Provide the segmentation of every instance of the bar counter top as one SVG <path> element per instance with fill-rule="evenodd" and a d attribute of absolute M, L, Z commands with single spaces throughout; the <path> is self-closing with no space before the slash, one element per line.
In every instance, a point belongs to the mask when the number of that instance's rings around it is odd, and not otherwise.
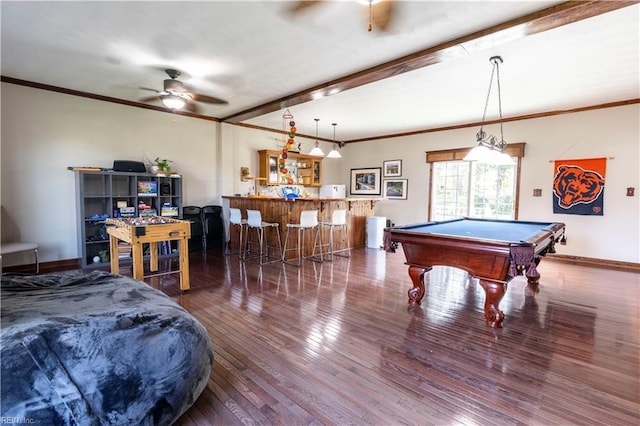
<path fill-rule="evenodd" d="M 376 202 L 385 199 L 382 197 L 353 197 L 337 198 L 315 197 L 301 197 L 289 199 L 282 197 L 271 197 L 259 195 L 259 196 L 252 195 L 250 196 L 242 196 L 234 195 L 232 196 L 226 195 L 221 198 L 232 199 L 245 199 L 252 200 L 256 199 L 261 200 L 284 201 L 323 201 L 321 202 L 330 201 L 348 201 L 352 202 L 357 201 L 372 201 Z"/>
<path fill-rule="evenodd" d="M 375 203 L 383 199 L 382 197 L 360 197 L 338 198 L 303 197 L 292 199 L 288 199 L 281 197 L 253 196 L 221 196 L 229 201 L 229 207 L 241 209 L 242 217 L 246 219 L 246 210 L 260 210 L 263 221 L 279 223 L 281 236 L 285 235 L 287 223 L 299 223 L 300 214 L 302 210 L 318 210 L 318 221 L 323 222 L 330 222 L 333 211 L 337 209 L 346 209 L 350 247 L 364 247 L 366 243 L 366 225 L 367 217 L 373 216 Z"/>

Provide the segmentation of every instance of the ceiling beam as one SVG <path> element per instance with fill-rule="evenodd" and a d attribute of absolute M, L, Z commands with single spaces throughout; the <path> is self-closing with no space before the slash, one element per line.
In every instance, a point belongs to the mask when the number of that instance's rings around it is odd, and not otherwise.
<path fill-rule="evenodd" d="M 638 3 L 637 1 L 584 1 L 580 0 L 563 2 L 536 12 L 463 36 L 402 57 L 289 95 L 220 119 L 224 122 L 236 123 L 323 97 L 332 95 L 407 72 L 433 65 L 482 49 L 486 49 L 511 41 L 546 31 Z"/>

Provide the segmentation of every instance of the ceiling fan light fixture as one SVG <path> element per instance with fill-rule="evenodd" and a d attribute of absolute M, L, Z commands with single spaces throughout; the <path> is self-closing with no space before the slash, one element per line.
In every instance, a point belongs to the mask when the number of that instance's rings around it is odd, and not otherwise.
<path fill-rule="evenodd" d="M 326 155 L 324 153 L 319 146 L 318 137 L 318 125 L 319 119 L 315 117 L 316 125 L 316 138 L 315 142 L 314 147 L 309 153 L 309 155 L 316 156 L 322 156 Z"/>
<path fill-rule="evenodd" d="M 167 94 L 159 96 L 163 104 L 168 108 L 172 110 L 177 110 L 182 108 L 186 105 L 186 100 L 182 97 L 172 94 Z"/>

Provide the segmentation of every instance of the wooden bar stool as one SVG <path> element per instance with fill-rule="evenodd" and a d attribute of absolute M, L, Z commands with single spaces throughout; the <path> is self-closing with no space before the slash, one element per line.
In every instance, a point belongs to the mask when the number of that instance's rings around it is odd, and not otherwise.
<path fill-rule="evenodd" d="M 245 232 L 245 245 L 246 249 L 243 258 L 245 260 L 260 258 L 260 265 L 280 261 L 283 255 L 279 230 L 279 224 L 274 222 L 266 222 L 262 221 L 261 212 L 258 210 L 247 210 L 247 218 Z M 273 228 L 276 232 L 274 244 L 269 244 L 269 241 L 265 239 L 265 230 Z M 257 241 L 250 241 L 250 230 L 256 230 Z M 279 249 L 279 253 L 277 258 L 270 255 L 270 249 Z M 252 246 L 258 246 L 258 254 L 250 255 Z"/>
<path fill-rule="evenodd" d="M 229 256 L 230 255 L 238 254 L 242 257 L 244 256 L 243 235 L 247 221 L 246 219 L 242 219 L 241 214 L 241 210 L 238 208 L 229 208 L 229 242 L 227 242 L 227 246 L 225 251 L 225 255 Z M 239 232 L 238 233 L 238 247 L 237 251 L 230 251 L 229 248 L 231 240 L 232 228 L 238 228 Z"/>
<path fill-rule="evenodd" d="M 346 209 L 335 209 L 332 214 L 331 222 L 320 222 L 320 225 L 324 227 L 328 227 L 329 236 L 328 241 L 326 244 L 321 245 L 321 247 L 327 247 L 327 252 L 325 253 L 328 257 L 328 260 L 332 260 L 333 255 L 344 257 L 350 257 L 350 246 L 347 219 L 347 213 Z M 336 249 L 334 246 L 334 231 L 343 231 L 346 236 L 346 248 L 342 248 Z"/>
<path fill-rule="evenodd" d="M 286 232 L 283 252 L 282 257 L 283 262 L 297 266 L 301 265 L 303 259 L 310 259 L 316 261 L 322 261 L 322 255 L 321 246 L 320 248 L 319 259 L 316 255 L 316 249 L 318 246 L 318 240 L 320 236 L 320 229 L 318 219 L 318 210 L 302 210 L 300 217 L 300 223 L 288 223 Z M 304 251 L 305 235 L 307 230 L 314 231 L 314 237 L 313 248 L 311 256 L 305 256 Z M 296 246 L 288 248 L 290 236 L 289 236 L 290 230 L 295 230 L 297 233 Z M 297 255 L 294 259 L 296 259 L 296 263 L 286 260 L 286 254 L 290 251 L 296 251 Z"/>

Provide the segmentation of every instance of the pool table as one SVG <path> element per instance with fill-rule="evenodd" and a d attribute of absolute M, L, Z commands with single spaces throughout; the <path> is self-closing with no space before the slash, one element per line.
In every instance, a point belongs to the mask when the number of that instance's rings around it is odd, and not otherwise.
<path fill-rule="evenodd" d="M 399 242 L 404 252 L 409 275 L 414 285 L 408 292 L 409 304 L 419 305 L 425 293 L 424 276 L 433 266 L 452 266 L 466 271 L 472 276 L 477 277 L 485 292 L 484 314 L 487 325 L 494 328 L 502 327 L 504 315 L 498 306 L 506 290 L 508 281 L 518 275 L 523 274 L 527 277 L 529 285 L 537 289 L 540 276 L 536 269 L 542 255 L 555 252 L 554 245 L 560 239 L 564 240 L 565 224 L 553 222 L 539 222 L 461 218 L 452 220 L 424 223 L 386 228 L 384 232 L 384 250 L 395 252 Z"/>

